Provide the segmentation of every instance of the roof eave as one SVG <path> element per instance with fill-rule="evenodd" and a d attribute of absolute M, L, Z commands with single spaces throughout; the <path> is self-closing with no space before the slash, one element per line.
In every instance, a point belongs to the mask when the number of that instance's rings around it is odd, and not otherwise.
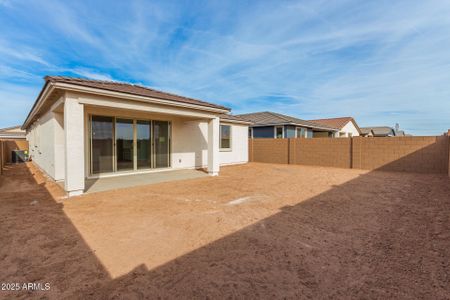
<path fill-rule="evenodd" d="M 47 80 L 31 109 L 20 129 L 25 130 L 28 128 L 30 121 L 51 93 L 56 89 L 60 89 L 66 91 L 82 92 L 113 97 L 125 98 L 149 103 L 149 100 L 154 103 L 158 104 L 181 107 L 205 111 L 221 114 L 228 113 L 232 110 L 226 107 L 220 108 L 215 108 L 213 107 L 193 104 L 178 102 L 170 100 L 137 95 L 128 93 L 118 92 L 108 90 L 89 87 L 73 84 L 63 83 Z"/>

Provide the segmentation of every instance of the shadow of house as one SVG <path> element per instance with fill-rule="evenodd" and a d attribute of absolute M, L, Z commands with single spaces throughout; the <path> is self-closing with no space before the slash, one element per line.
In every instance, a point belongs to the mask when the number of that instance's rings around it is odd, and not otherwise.
<path fill-rule="evenodd" d="M 29 195 L 19 200 L 12 193 L 1 200 L 7 207 L 1 213 L 6 230 L 2 230 L 1 240 L 10 246 L 1 250 L 1 258 L 16 259 L 17 270 L 2 270 L 0 280 L 37 280 L 53 281 L 57 290 L 51 293 L 60 297 L 75 296 L 89 299 L 118 298 L 376 298 L 426 298 L 441 299 L 450 297 L 449 276 L 450 238 L 449 234 L 450 182 L 446 175 L 433 174 L 392 173 L 377 170 L 360 176 L 309 199 L 281 209 L 275 214 L 151 270 L 141 264 L 124 276 L 112 279 L 61 210 L 61 206 L 48 195 L 48 201 L 33 207 L 35 212 L 28 209 L 33 196 Z M 55 227 L 55 236 L 39 236 L 41 227 Z M 65 243 L 65 253 L 51 253 L 53 243 Z M 85 278 L 75 277 L 80 268 L 88 268 L 89 276 Z M 64 290 L 71 285 L 78 290 L 72 295 Z M 22 201 L 19 205 L 8 205 L 13 201 Z M 17 225 L 17 219 L 27 221 Z M 43 186 L 39 193 L 47 193 Z M 291 168 L 279 164 L 278 168 Z M 407 162 L 412 157 L 403 157 Z M 15 253 L 19 247 L 21 252 Z"/>
<path fill-rule="evenodd" d="M 49 297 L 56 299 L 82 297 L 84 289 L 95 289 L 111 278 L 108 273 L 63 211 L 63 203 L 55 201 L 65 193 L 54 184 L 48 184 L 43 176 L 34 167 L 28 168 L 29 164 L 12 165 L 6 166 L 4 175 L 0 176 L 0 244 L 0 283 L 50 283 L 50 291 L 0 291 L 0 297 L 11 298 Z"/>

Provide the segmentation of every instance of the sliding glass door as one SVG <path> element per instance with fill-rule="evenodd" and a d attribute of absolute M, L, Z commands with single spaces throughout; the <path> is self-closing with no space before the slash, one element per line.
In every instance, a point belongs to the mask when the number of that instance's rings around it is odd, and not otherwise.
<path fill-rule="evenodd" d="M 116 165 L 117 171 L 132 170 L 134 169 L 134 138 L 133 119 L 116 119 Z"/>
<path fill-rule="evenodd" d="M 136 131 L 137 153 L 137 169 L 142 169 L 151 168 L 151 145 L 152 140 L 151 135 L 151 121 L 144 121 L 138 120 L 136 123 Z"/>
<path fill-rule="evenodd" d="M 113 127 L 114 121 L 113 117 L 96 116 L 92 116 L 91 121 L 91 168 L 93 174 L 113 172 L 113 150 L 114 132 Z"/>
<path fill-rule="evenodd" d="M 170 167 L 170 122 L 164 121 L 141 120 L 100 116 L 90 116 L 90 142 L 91 174 L 95 174 L 138 170 L 154 168 L 165 168 Z"/>
<path fill-rule="evenodd" d="M 162 168 L 169 167 L 169 149 L 170 145 L 169 136 L 169 122 L 165 121 L 153 121 L 153 125 L 154 131 L 153 129 L 154 139 L 154 156 L 155 168 Z"/>

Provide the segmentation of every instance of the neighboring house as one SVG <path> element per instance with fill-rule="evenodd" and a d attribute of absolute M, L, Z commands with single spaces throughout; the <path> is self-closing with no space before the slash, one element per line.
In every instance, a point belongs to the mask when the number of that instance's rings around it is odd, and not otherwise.
<path fill-rule="evenodd" d="M 194 99 L 154 90 L 146 87 L 124 83 L 55 76 L 47 76 L 43 87 L 22 127 L 26 130 L 33 161 L 54 180 L 64 181 L 64 186 L 69 196 L 82 194 L 85 189 L 85 179 L 92 178 L 151 172 L 172 169 L 199 168 L 206 167 L 209 175 L 218 175 L 221 165 L 248 162 L 248 122 L 240 118 L 229 115 L 230 109 L 222 106 Z"/>
<path fill-rule="evenodd" d="M 360 128 L 360 132 L 361 132 L 360 136 L 367 137 L 373 137 L 374 135 L 374 133 L 372 129 L 370 128 Z"/>
<path fill-rule="evenodd" d="M 237 116 L 252 123 L 249 130 L 249 138 L 290 138 L 303 137 L 307 138 L 318 137 L 333 137 L 338 130 L 337 128 L 315 123 L 316 122 L 307 121 L 293 117 L 273 112 L 259 112 L 255 113 L 243 114 Z"/>
<path fill-rule="evenodd" d="M 392 127 L 384 126 L 380 126 L 376 127 L 364 127 L 360 129 L 364 132 L 370 131 L 372 132 L 374 137 L 389 137 L 396 136 L 395 131 Z"/>
<path fill-rule="evenodd" d="M 339 118 L 330 118 L 324 119 L 310 120 L 310 121 L 318 124 L 322 124 L 331 127 L 340 129 L 339 130 L 339 131 L 335 133 L 335 137 L 349 137 L 360 136 L 361 132 L 359 127 L 353 117 L 341 117 Z"/>
<path fill-rule="evenodd" d="M 19 126 L 16 126 L 5 128 L 0 129 L 0 139 L 8 139 L 21 140 L 25 140 L 26 138 L 26 133 L 23 129 L 22 131 L 20 124 Z"/>

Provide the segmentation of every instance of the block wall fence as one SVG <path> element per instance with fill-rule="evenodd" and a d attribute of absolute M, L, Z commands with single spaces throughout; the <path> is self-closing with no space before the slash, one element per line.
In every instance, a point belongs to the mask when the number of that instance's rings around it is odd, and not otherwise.
<path fill-rule="evenodd" d="M 374 170 L 427 173 L 442 173 L 450 175 L 450 129 L 449 134 L 441 136 L 417 137 L 402 137 L 368 138 L 361 137 L 345 138 L 321 138 L 307 139 L 303 138 L 281 139 L 249 139 L 249 161 L 255 162 L 304 165 Z"/>

